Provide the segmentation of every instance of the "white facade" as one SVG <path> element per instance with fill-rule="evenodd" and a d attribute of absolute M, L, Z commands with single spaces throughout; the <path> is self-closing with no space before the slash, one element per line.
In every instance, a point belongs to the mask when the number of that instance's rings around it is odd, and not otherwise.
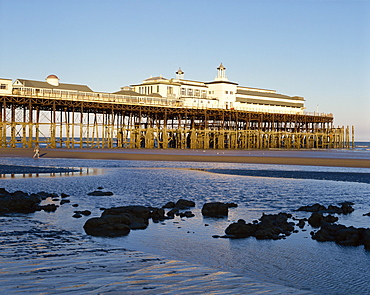
<path fill-rule="evenodd" d="M 12 80 L 10 79 L 1 79 L 0 77 L 0 95 L 3 94 L 12 94 Z"/>
<path fill-rule="evenodd" d="M 304 107 L 304 98 L 296 96 L 292 97 L 276 93 L 277 91 L 239 86 L 238 83 L 230 82 L 226 75 L 226 69 L 221 63 L 217 70 L 217 75 L 213 82 L 205 82 L 188 80 L 184 79 L 184 73 L 180 67 L 176 74 L 176 79 L 167 79 L 161 76 L 148 78 L 140 84 L 131 85 L 134 91 L 142 95 L 155 95 L 170 99 L 177 99 L 184 107 L 205 108 L 213 108 L 232 109 L 252 111 L 282 113 L 303 113 Z"/>
<path fill-rule="evenodd" d="M 217 70 L 217 75 L 213 81 L 208 82 L 196 81 L 184 79 L 184 73 L 180 67 L 176 74 L 176 78 L 168 79 L 161 76 L 147 78 L 139 84 L 122 87 L 120 91 L 112 93 L 106 93 L 94 92 L 87 85 L 82 85 L 59 83 L 59 78 L 55 75 L 49 75 L 45 82 L 32 80 L 18 79 L 12 84 L 12 80 L 8 79 L 0 79 L 0 94 L 29 95 L 43 96 L 49 98 L 65 98 L 122 103 L 135 103 L 142 104 L 192 108 L 211 109 L 229 109 L 258 112 L 279 113 L 303 114 L 304 110 L 304 98 L 297 96 L 290 96 L 279 94 L 275 90 L 271 90 L 240 86 L 237 83 L 229 81 L 226 75 L 226 69 L 221 63 Z"/>

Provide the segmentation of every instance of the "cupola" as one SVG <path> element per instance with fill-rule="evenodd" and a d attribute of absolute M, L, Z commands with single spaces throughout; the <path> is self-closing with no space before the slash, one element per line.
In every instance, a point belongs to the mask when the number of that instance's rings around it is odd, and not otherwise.
<path fill-rule="evenodd" d="M 49 75 L 46 79 L 46 82 L 53 86 L 59 86 L 59 79 L 56 75 L 52 74 L 53 75 Z"/>
<path fill-rule="evenodd" d="M 226 76 L 226 68 L 224 67 L 222 63 L 221 63 L 219 67 L 217 68 L 218 72 L 217 77 L 216 75 L 215 81 L 228 81 L 228 78 Z"/>
<path fill-rule="evenodd" d="M 184 79 L 184 73 L 181 68 L 180 66 L 178 70 L 176 73 L 176 79 L 181 80 L 179 79 Z"/>

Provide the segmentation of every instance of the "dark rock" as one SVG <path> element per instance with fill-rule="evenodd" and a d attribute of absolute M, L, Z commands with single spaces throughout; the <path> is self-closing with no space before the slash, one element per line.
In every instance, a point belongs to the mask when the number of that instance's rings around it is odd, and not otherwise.
<path fill-rule="evenodd" d="M 223 217 L 228 215 L 228 210 L 229 206 L 224 203 L 220 202 L 213 202 L 209 203 L 205 203 L 202 208 L 202 214 L 203 216 L 214 217 Z"/>
<path fill-rule="evenodd" d="M 129 221 L 128 225 L 132 229 L 145 229 L 147 226 L 149 222 L 149 218 L 151 217 L 151 211 L 148 207 L 142 206 L 125 206 L 121 207 L 116 207 L 107 209 L 102 213 L 102 217 L 107 216 L 105 215 L 121 216 L 126 217 Z"/>
<path fill-rule="evenodd" d="M 368 213 L 363 214 L 363 216 L 370 216 L 370 212 Z"/>
<path fill-rule="evenodd" d="M 170 218 L 174 218 L 175 214 L 179 213 L 180 210 L 178 208 L 175 208 L 171 209 L 171 210 L 167 212 L 167 216 Z"/>
<path fill-rule="evenodd" d="M 74 207 L 78 207 L 80 205 L 76 204 L 71 205 Z"/>
<path fill-rule="evenodd" d="M 316 204 L 309 206 L 303 206 L 297 209 L 296 211 L 302 211 L 313 212 L 317 212 L 321 211 L 326 210 L 326 207 L 317 203 Z"/>
<path fill-rule="evenodd" d="M 335 214 L 335 213 L 337 214 L 341 214 L 342 212 L 341 208 L 337 206 L 333 205 L 330 205 L 329 204 L 328 209 L 321 211 L 323 212 Z"/>
<path fill-rule="evenodd" d="M 98 187 L 97 189 L 101 190 L 105 188 L 102 187 Z"/>
<path fill-rule="evenodd" d="M 338 221 L 338 217 L 334 216 L 329 214 L 330 215 L 325 216 L 323 220 L 325 221 L 323 222 L 329 223 L 333 223 Z"/>
<path fill-rule="evenodd" d="M 87 210 L 82 210 L 84 211 L 74 211 L 74 213 L 79 214 L 84 216 L 88 216 L 91 215 L 91 211 Z"/>
<path fill-rule="evenodd" d="M 370 229 L 358 228 L 352 227 L 347 227 L 343 225 L 337 224 L 330 224 L 324 222 L 321 227 L 316 233 L 312 233 L 312 239 L 316 240 L 320 242 L 332 241 L 344 246 L 353 246 L 364 245 L 365 249 L 370 249 Z"/>
<path fill-rule="evenodd" d="M 55 193 L 52 193 L 51 196 L 53 198 L 59 198 L 59 195 Z"/>
<path fill-rule="evenodd" d="M 337 217 L 330 215 L 324 217 L 322 213 L 315 212 L 309 217 L 308 222 L 312 227 L 320 227 L 322 223 L 333 223 L 337 221 L 338 221 L 338 217 Z"/>
<path fill-rule="evenodd" d="M 111 216 L 107 215 L 99 218 L 94 218 L 88 219 L 84 225 L 84 230 L 88 235 L 97 236 L 104 236 L 111 237 L 122 236 L 127 235 L 130 231 L 130 227 L 125 223 L 130 221 L 122 217 L 122 221 L 118 216 Z"/>
<path fill-rule="evenodd" d="M 37 194 L 32 194 L 30 195 L 24 192 L 18 191 L 13 193 L 7 192 L 5 189 L 1 189 L 0 194 L 0 212 L 5 213 L 32 213 L 36 211 L 40 210 L 39 205 L 43 198 Z"/>
<path fill-rule="evenodd" d="M 241 222 L 236 222 L 238 223 L 233 223 L 228 226 L 225 231 L 226 235 L 230 235 L 236 238 L 244 238 L 249 237 L 254 235 L 257 229 L 256 225 L 243 223 Z"/>
<path fill-rule="evenodd" d="M 353 207 L 349 204 L 345 204 L 347 203 L 343 204 L 342 203 L 341 210 L 342 208 L 342 213 L 344 214 L 348 214 L 353 212 L 354 211 Z"/>
<path fill-rule="evenodd" d="M 337 203 L 342 206 L 342 205 L 346 204 L 347 205 L 354 205 L 355 203 L 348 201 L 346 201 L 344 202 Z"/>
<path fill-rule="evenodd" d="M 239 206 L 235 203 L 225 203 L 228 207 L 229 208 L 235 208 Z"/>
<path fill-rule="evenodd" d="M 370 250 L 370 229 L 366 229 L 363 233 L 362 238 L 362 242 L 364 245 L 366 250 Z"/>
<path fill-rule="evenodd" d="M 330 235 L 328 231 L 322 228 L 321 229 L 317 231 L 318 232 L 312 234 L 312 239 L 316 240 L 320 242 L 331 241 L 335 241 L 335 237 L 331 235 Z"/>
<path fill-rule="evenodd" d="M 131 222 L 129 226 L 131 228 L 129 229 L 135 230 L 139 230 L 139 229 L 141 230 L 146 229 L 148 225 L 144 222 L 138 221 L 134 221 L 132 222 Z"/>
<path fill-rule="evenodd" d="M 354 210 L 352 206 L 350 205 L 354 203 L 348 202 L 343 202 L 340 207 L 333 205 L 329 205 L 327 209 L 325 206 L 324 206 L 317 203 L 313 205 L 309 206 L 303 206 L 296 210 L 296 211 L 300 211 L 315 212 L 322 213 L 341 214 L 348 214 L 353 212 Z"/>
<path fill-rule="evenodd" d="M 162 208 L 153 208 L 151 212 L 151 213 L 150 217 L 154 220 L 164 220 L 165 218 L 165 210 Z"/>
<path fill-rule="evenodd" d="M 170 209 L 175 207 L 176 204 L 173 202 L 171 201 L 167 203 L 161 208 L 166 208 Z"/>
<path fill-rule="evenodd" d="M 66 198 L 70 196 L 64 193 L 61 193 L 61 198 Z"/>
<path fill-rule="evenodd" d="M 304 229 L 305 223 L 304 219 L 300 219 L 297 225 L 298 227 L 302 229 L 303 227 Z"/>
<path fill-rule="evenodd" d="M 40 209 L 45 211 L 46 212 L 54 212 L 56 211 L 58 206 L 54 204 L 49 204 L 45 205 L 39 206 Z"/>
<path fill-rule="evenodd" d="M 190 218 L 196 216 L 190 211 L 187 211 L 180 213 L 180 216 L 181 218 L 184 217 Z"/>
<path fill-rule="evenodd" d="M 343 245 L 352 246 L 357 246 L 361 243 L 360 242 L 359 230 L 353 227 L 349 227 L 347 228 L 341 229 L 337 231 L 335 235 L 335 239 L 336 243 Z"/>
<path fill-rule="evenodd" d="M 4 188 L 0 188 L 0 197 L 2 197 L 11 194 Z"/>
<path fill-rule="evenodd" d="M 320 227 L 321 223 L 323 220 L 323 215 L 321 213 L 315 212 L 308 218 L 308 223 L 313 227 Z"/>
<path fill-rule="evenodd" d="M 70 200 L 63 199 L 60 201 L 60 205 L 62 205 L 66 203 L 70 203 Z"/>
<path fill-rule="evenodd" d="M 95 191 L 89 193 L 86 195 L 93 196 L 110 196 L 114 194 L 111 192 Z"/>
<path fill-rule="evenodd" d="M 292 218 L 291 214 L 280 213 L 278 214 L 272 214 L 268 215 L 264 214 L 260 219 L 259 223 L 246 223 L 243 219 L 239 219 L 238 222 L 230 224 L 225 231 L 226 235 L 235 238 L 244 238 L 252 236 L 256 237 L 258 239 L 274 239 L 274 240 L 283 238 L 293 232 L 294 228 L 294 222 L 288 222 L 288 218 Z"/>
<path fill-rule="evenodd" d="M 191 207 L 195 207 L 195 203 L 192 201 L 181 199 L 180 199 L 176 202 L 175 207 L 181 209 L 186 209 Z"/>
<path fill-rule="evenodd" d="M 76 213 L 71 217 L 76 218 L 81 218 L 82 216 L 82 214 L 78 213 Z"/>

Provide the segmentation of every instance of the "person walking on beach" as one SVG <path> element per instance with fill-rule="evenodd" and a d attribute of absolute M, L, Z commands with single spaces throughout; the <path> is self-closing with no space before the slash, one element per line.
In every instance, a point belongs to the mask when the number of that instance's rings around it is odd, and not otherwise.
<path fill-rule="evenodd" d="M 33 158 L 35 158 L 39 159 L 40 155 L 40 152 L 39 145 L 37 142 L 34 149 L 34 153 Z"/>

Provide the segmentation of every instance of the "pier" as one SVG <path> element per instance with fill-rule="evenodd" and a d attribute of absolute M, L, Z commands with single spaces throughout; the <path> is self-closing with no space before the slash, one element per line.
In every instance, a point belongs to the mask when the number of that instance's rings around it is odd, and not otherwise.
<path fill-rule="evenodd" d="M 259 149 L 280 148 L 291 149 L 352 148 L 354 141 L 354 127 L 333 127 L 333 114 L 309 114 L 273 113 L 243 110 L 190 107 L 183 106 L 180 100 L 172 99 L 119 95 L 104 93 L 85 93 L 69 91 L 22 89 L 13 89 L 13 94 L 0 96 L 0 146 L 29 148 L 42 143 L 49 148 L 133 148 L 224 149 Z"/>

